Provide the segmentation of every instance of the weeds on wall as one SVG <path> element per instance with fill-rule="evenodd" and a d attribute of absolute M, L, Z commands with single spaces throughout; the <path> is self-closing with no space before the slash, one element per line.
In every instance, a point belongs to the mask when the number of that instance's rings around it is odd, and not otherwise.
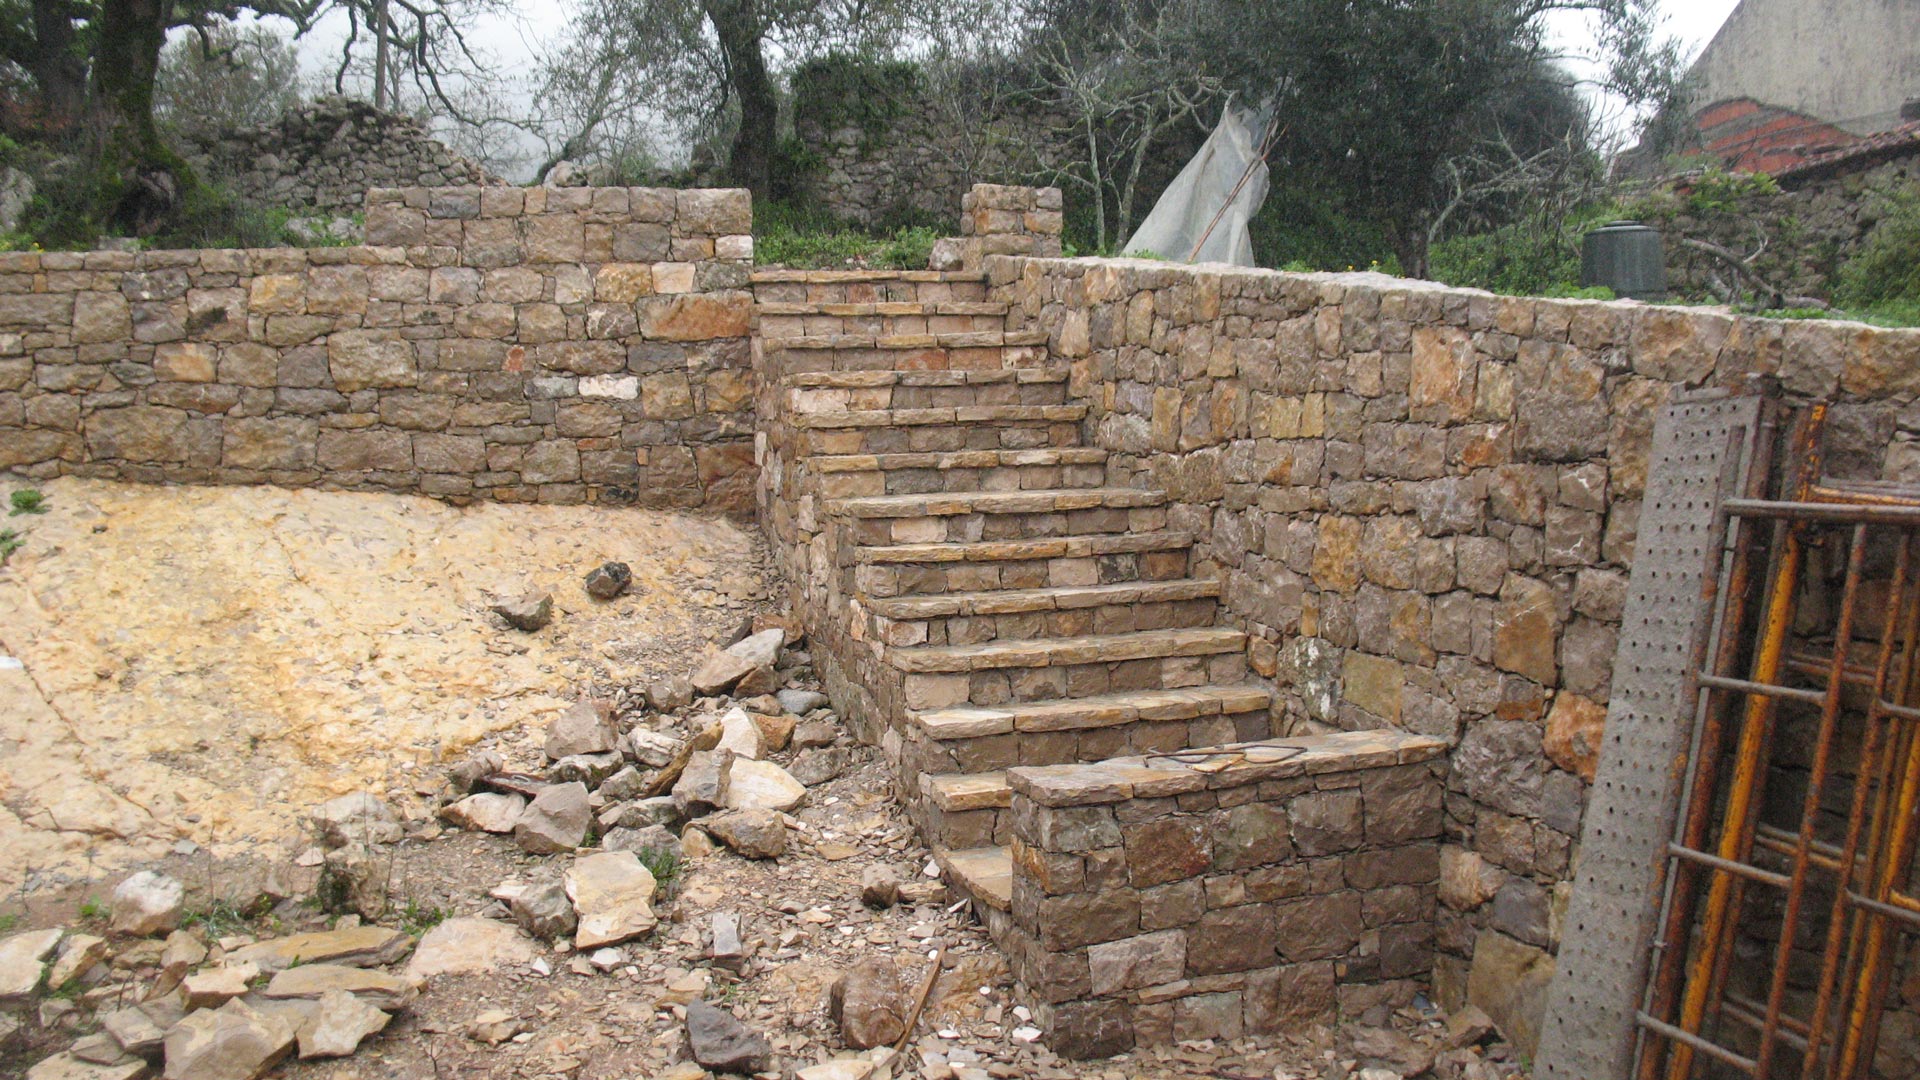
<path fill-rule="evenodd" d="M 871 230 L 849 225 L 824 213 L 781 202 L 756 203 L 754 218 L 756 263 L 765 266 L 780 266 L 798 269 L 925 269 L 934 241 L 945 233 L 929 224 L 906 222 Z"/>

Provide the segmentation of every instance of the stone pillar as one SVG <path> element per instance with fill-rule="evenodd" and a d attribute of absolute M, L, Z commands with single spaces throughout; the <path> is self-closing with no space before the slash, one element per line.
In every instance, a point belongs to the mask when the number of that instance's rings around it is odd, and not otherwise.
<path fill-rule="evenodd" d="M 1063 197 L 1060 189 L 977 184 L 962 198 L 961 237 L 936 244 L 931 266 L 938 270 L 977 270 L 988 255 L 1014 255 L 1055 258 L 1062 255 Z"/>

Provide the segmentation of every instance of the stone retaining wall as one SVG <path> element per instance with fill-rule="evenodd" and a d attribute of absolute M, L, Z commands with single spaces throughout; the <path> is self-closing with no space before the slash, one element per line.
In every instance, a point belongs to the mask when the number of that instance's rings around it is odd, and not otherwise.
<path fill-rule="evenodd" d="M 1287 1032 L 1336 1014 L 1356 1015 L 1377 1004 L 1403 1004 L 1430 972 L 1438 884 L 1444 741 L 1373 731 L 1239 745 L 1247 759 L 1214 773 L 1192 768 L 1185 758 L 1117 759 L 1102 765 L 1012 769 L 1015 867 L 1011 923 L 999 936 L 1023 985 L 1035 994 L 1053 1051 L 1072 1057 L 1108 1056 L 1142 1045 Z"/>
<path fill-rule="evenodd" d="M 1197 571 L 1221 577 L 1227 613 L 1257 635 L 1249 661 L 1285 695 L 1279 731 L 1392 728 L 1438 737 L 1452 746 L 1433 979 L 1440 1001 L 1451 1008 L 1471 993 L 1511 1033 L 1537 1030 L 1603 726 L 1655 410 L 1675 387 L 1736 384 L 1753 375 L 1776 378 L 1789 400 L 1831 400 L 1829 470 L 1840 475 L 1920 481 L 1920 332 L 1821 322 L 1781 322 L 1632 304 L 1513 298 L 1370 275 L 1305 275 L 1124 260 L 988 259 L 994 298 L 1011 302 L 1010 331 L 1046 330 L 1053 352 L 1073 363 L 1072 400 L 1087 401 L 1094 442 L 1110 450 L 1110 482 L 1166 488 L 1175 500 L 1168 522 L 1199 537 Z"/>
<path fill-rule="evenodd" d="M 350 248 L 0 254 L 0 467 L 32 476 L 71 474 L 149 481 L 318 485 L 539 502 L 642 502 L 747 511 L 753 502 L 751 207 L 746 191 L 464 188 L 374 190 L 367 198 L 367 246 Z"/>

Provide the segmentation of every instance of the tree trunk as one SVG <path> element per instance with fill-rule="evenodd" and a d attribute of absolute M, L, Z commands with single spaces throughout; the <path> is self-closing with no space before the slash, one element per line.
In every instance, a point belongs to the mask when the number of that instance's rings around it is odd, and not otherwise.
<path fill-rule="evenodd" d="M 194 181 L 190 169 L 161 141 L 153 119 L 154 87 L 172 0 L 103 0 L 99 13 L 89 125 L 95 154 L 93 204 L 96 221 L 138 236 L 152 236 L 169 222 Z"/>
<path fill-rule="evenodd" d="M 75 26 L 69 4 L 64 0 L 33 0 L 32 8 L 35 48 L 30 70 L 39 93 L 39 115 L 36 120 L 47 133 L 58 134 L 69 132 L 80 118 L 85 104 L 87 72 L 85 61 L 75 43 Z"/>
<path fill-rule="evenodd" d="M 732 182 L 750 189 L 756 198 L 769 197 L 771 190 L 771 164 L 777 136 L 778 100 L 762 51 L 762 30 L 754 0 L 702 0 L 702 5 L 718 39 L 731 86 L 740 107 L 740 125 L 730 152 L 728 175 Z"/>

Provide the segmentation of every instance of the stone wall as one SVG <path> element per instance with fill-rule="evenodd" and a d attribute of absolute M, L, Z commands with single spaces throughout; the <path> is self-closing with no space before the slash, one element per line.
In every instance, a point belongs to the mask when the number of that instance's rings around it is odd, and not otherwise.
<path fill-rule="evenodd" d="M 503 184 L 481 166 L 447 148 L 411 117 L 378 111 L 365 102 L 343 97 L 325 97 L 294 109 L 272 123 L 255 128 L 223 132 L 186 152 L 195 165 L 250 203 L 290 210 L 299 215 L 349 215 L 361 211 L 368 189 Z"/>
<path fill-rule="evenodd" d="M 0 467 L 32 476 L 74 474 L 148 481 L 319 485 L 520 501 L 653 503 L 748 511 L 753 499 L 753 402 L 750 202 L 744 190 L 458 188 L 375 190 L 367 198 L 368 246 L 351 248 L 0 254 Z"/>
<path fill-rule="evenodd" d="M 1633 304 L 1511 298 L 1372 275 L 1303 275 L 1121 260 L 988 259 L 994 297 L 1012 303 L 1009 331 L 1045 330 L 1053 352 L 1073 363 L 1072 396 L 1091 405 L 1086 423 L 1109 457 L 1110 482 L 1163 487 L 1175 497 L 1168 522 L 1201 538 L 1194 559 L 1222 581 L 1225 608 L 1258 637 L 1249 659 L 1283 694 L 1282 732 L 1400 728 L 1450 743 L 1434 985 L 1445 1006 L 1472 995 L 1524 1043 L 1544 999 L 1601 735 L 1655 412 L 1673 388 L 1736 384 L 1752 374 L 1776 378 L 1789 400 L 1833 400 L 1828 469 L 1838 475 L 1919 481 L 1920 330 L 1879 330 L 1855 324 L 1771 321 Z"/>
<path fill-rule="evenodd" d="M 1100 765 L 1012 769 L 1015 873 L 1011 924 L 998 935 L 1020 980 L 1038 998 L 1040 1023 L 1052 1033 L 1051 1049 L 1071 1057 L 1109 1056 L 1143 1045 L 1288 1032 L 1329 1017 L 1407 1001 L 1430 970 L 1438 883 L 1443 741 L 1378 731 L 1304 738 L 1286 747 L 1257 743 L 1240 746 L 1248 761 L 1210 774 L 1166 758 L 1119 759 Z"/>

